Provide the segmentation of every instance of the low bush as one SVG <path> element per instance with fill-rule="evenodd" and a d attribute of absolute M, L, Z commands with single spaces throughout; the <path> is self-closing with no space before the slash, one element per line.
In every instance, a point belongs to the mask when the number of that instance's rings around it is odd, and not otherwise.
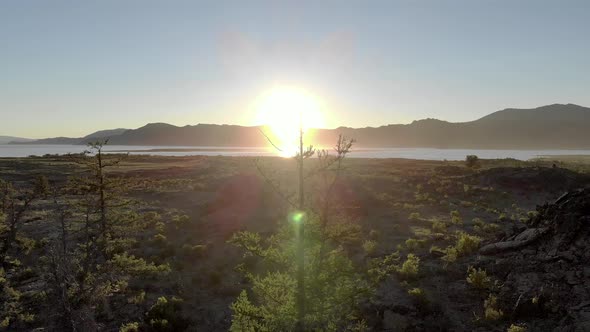
<path fill-rule="evenodd" d="M 421 219 L 420 218 L 420 213 L 416 212 L 413 212 L 412 214 L 411 212 L 408 218 L 408 219 L 413 221 Z"/>
<path fill-rule="evenodd" d="M 189 327 L 189 320 L 183 317 L 181 311 L 182 299 L 174 297 L 169 300 L 165 297 L 160 297 L 157 301 L 146 314 L 146 321 L 149 327 L 149 330 L 157 332 L 164 332 L 183 331 Z"/>
<path fill-rule="evenodd" d="M 372 240 L 366 240 L 365 242 L 364 240 L 363 246 L 362 244 L 363 249 L 367 255 L 372 255 L 375 253 L 377 246 L 377 242 Z"/>
<path fill-rule="evenodd" d="M 467 272 L 467 276 L 466 281 L 476 289 L 488 289 L 491 284 L 491 278 L 488 276 L 486 271 L 482 269 L 476 269 L 469 265 Z"/>
<path fill-rule="evenodd" d="M 508 326 L 507 332 L 527 332 L 527 330 L 526 326 L 517 325 L 513 324 L 511 324 L 509 328 Z"/>
<path fill-rule="evenodd" d="M 458 226 L 463 225 L 463 221 L 460 215 L 459 211 L 455 210 L 453 211 L 450 212 L 451 223 Z"/>
<path fill-rule="evenodd" d="M 498 308 L 497 297 L 491 294 L 490 294 L 488 298 L 484 301 L 484 318 L 487 320 L 494 321 L 499 320 L 503 318 L 503 311 Z"/>
<path fill-rule="evenodd" d="M 413 279 L 418 275 L 419 271 L 420 258 L 416 256 L 413 254 L 408 254 L 406 261 L 403 263 L 401 267 L 397 269 L 398 274 L 404 279 L 408 280 L 409 279 Z"/>

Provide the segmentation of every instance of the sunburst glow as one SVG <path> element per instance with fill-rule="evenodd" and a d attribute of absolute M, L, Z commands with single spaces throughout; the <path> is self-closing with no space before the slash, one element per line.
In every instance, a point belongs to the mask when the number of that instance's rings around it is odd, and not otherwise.
<path fill-rule="evenodd" d="M 282 150 L 281 155 L 286 157 L 295 155 L 297 151 L 299 134 L 300 123 L 305 131 L 314 128 L 324 128 L 325 122 L 319 99 L 306 90 L 290 87 L 276 87 L 261 95 L 258 99 L 256 108 L 257 116 L 257 123 L 263 124 L 267 127 L 265 132 L 272 141 L 276 145 Z"/>

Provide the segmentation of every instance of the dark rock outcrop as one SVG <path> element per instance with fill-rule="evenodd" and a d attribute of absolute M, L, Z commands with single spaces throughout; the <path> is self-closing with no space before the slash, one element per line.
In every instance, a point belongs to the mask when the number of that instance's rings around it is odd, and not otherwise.
<path fill-rule="evenodd" d="M 537 214 L 529 219 L 527 224 L 528 228 L 521 233 L 505 241 L 484 246 L 479 253 L 487 255 L 497 255 L 498 260 L 509 263 L 505 270 L 506 276 L 501 292 L 501 296 L 507 304 L 515 309 L 510 313 L 513 320 L 531 320 L 531 326 L 535 330 L 552 331 L 590 331 L 590 187 L 566 193 L 552 203 L 547 203 L 537 208 Z"/>

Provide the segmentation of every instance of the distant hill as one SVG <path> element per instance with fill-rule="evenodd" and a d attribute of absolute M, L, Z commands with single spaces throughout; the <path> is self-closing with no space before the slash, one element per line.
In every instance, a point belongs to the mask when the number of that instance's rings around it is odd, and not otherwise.
<path fill-rule="evenodd" d="M 26 142 L 35 141 L 32 139 L 24 138 L 9 136 L 0 136 L 0 144 L 7 144 L 11 142 Z"/>
<path fill-rule="evenodd" d="M 120 129 L 103 130 L 95 132 L 84 137 L 79 138 L 59 137 L 42 139 L 25 141 L 12 141 L 9 143 L 16 144 L 70 144 L 68 145 L 86 144 L 94 140 L 103 138 L 107 138 L 119 135 L 128 130 L 129 129 L 125 129 L 119 128 Z"/>
<path fill-rule="evenodd" d="M 104 130 L 93 133 L 84 137 L 83 140 L 93 139 L 106 138 L 108 137 L 121 135 L 123 133 L 129 129 L 117 128 L 119 129 Z"/>
<path fill-rule="evenodd" d="M 507 109 L 496 112 L 474 121 L 459 123 L 455 123 L 434 119 L 417 120 L 409 124 L 395 124 L 378 127 L 322 129 L 314 130 L 313 137 L 315 146 L 332 146 L 340 134 L 357 139 L 357 147 L 397 147 L 505 149 L 590 149 L 590 108 L 569 104 L 556 104 L 531 109 Z M 185 146 L 258 147 L 268 145 L 266 139 L 260 132 L 261 127 L 248 127 L 233 125 L 222 125 L 204 124 L 180 127 L 163 123 L 153 123 L 134 130 L 119 129 L 112 131 L 98 132 L 109 139 L 109 144 L 120 145 Z M 57 144 L 84 144 L 97 133 L 78 139 L 59 138 L 35 141 L 36 144 L 48 143 Z"/>
<path fill-rule="evenodd" d="M 266 146 L 268 143 L 260 131 L 259 127 L 249 127 L 234 125 L 199 124 L 194 126 L 189 126 L 179 127 L 163 123 L 153 123 L 134 130 L 129 130 L 120 135 L 109 138 L 109 144 L 122 145 L 159 145 L 182 146 L 190 146 L 255 147 Z"/>
<path fill-rule="evenodd" d="M 433 119 L 418 120 L 406 125 L 392 125 L 375 128 L 363 128 L 359 129 L 341 128 L 337 131 L 357 139 L 360 146 L 458 148 L 511 149 L 590 149 L 590 108 L 569 104 L 555 104 L 531 109 L 507 109 L 496 112 L 474 121 L 461 123 L 454 123 Z M 335 135 L 330 136 L 330 132 L 321 132 L 322 143 L 335 139 Z"/>

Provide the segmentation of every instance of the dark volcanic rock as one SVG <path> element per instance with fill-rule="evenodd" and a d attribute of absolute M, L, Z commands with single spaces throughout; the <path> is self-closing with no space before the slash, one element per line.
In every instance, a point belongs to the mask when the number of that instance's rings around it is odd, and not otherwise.
<path fill-rule="evenodd" d="M 510 318 L 532 320 L 531 324 L 540 330 L 557 331 L 590 331 L 590 241 L 590 188 L 568 192 L 552 203 L 537 207 L 537 215 L 529 219 L 528 224 L 529 228 L 509 241 L 488 245 L 483 254 L 499 254 L 512 266 L 501 291 L 501 297 L 514 308 Z M 539 237 L 520 246 L 516 245 L 503 251 L 490 249 L 505 247 L 507 242 L 530 238 L 530 234 L 538 234 L 540 229 L 544 230 Z"/>
<path fill-rule="evenodd" d="M 570 170 L 561 168 L 534 167 L 499 167 L 482 171 L 475 176 L 481 185 L 490 186 L 499 186 L 506 189 L 525 190 L 561 191 L 567 191 L 590 184 L 590 177 Z"/>

